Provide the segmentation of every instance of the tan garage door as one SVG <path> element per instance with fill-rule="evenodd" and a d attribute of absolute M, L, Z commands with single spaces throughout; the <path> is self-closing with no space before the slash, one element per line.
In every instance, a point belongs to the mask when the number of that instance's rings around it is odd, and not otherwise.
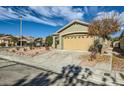
<path fill-rule="evenodd" d="M 87 51 L 91 45 L 92 43 L 93 45 L 93 37 L 89 37 L 85 36 L 81 37 L 83 36 L 75 36 L 71 37 L 67 36 L 64 36 L 63 39 L 63 49 L 66 50 L 80 50 Z"/>

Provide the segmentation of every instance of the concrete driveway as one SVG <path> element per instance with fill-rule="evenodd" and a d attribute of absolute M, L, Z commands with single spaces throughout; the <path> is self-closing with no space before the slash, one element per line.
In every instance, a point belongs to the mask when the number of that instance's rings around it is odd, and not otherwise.
<path fill-rule="evenodd" d="M 85 54 L 83 52 L 79 52 L 69 51 L 65 51 L 57 50 L 55 51 L 51 51 L 47 53 L 37 56 L 33 57 L 33 60 L 36 61 L 40 62 L 41 64 L 42 65 L 47 67 L 45 68 L 48 68 L 56 70 L 58 72 L 60 72 L 62 67 L 69 65 L 76 64 L 74 65 L 79 65 L 81 61 L 79 58 L 80 55 Z"/>
<path fill-rule="evenodd" d="M 79 64 L 81 61 L 81 59 L 79 59 L 79 56 L 83 54 L 86 54 L 87 52 L 86 53 L 82 52 L 68 51 L 54 50 L 52 50 L 43 54 L 39 54 L 39 55 L 33 57 L 21 56 L 10 53 L 8 53 L 4 51 L 0 52 L 0 58 L 2 58 L 14 61 L 19 63 L 28 65 L 37 67 L 42 68 L 48 70 L 54 71 L 58 73 L 62 72 L 61 71 L 61 68 L 65 66 L 75 64 L 75 65 L 79 65 Z"/>

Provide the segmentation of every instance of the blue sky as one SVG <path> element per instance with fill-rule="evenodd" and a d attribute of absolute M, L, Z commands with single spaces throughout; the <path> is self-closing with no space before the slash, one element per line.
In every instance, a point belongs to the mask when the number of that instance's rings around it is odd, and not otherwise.
<path fill-rule="evenodd" d="M 78 19 L 89 23 L 96 18 L 101 18 L 102 15 L 106 13 L 106 14 L 110 15 L 114 13 L 115 13 L 119 14 L 117 15 L 123 26 L 124 22 L 124 7 L 120 6 L 108 6 L 110 7 L 104 6 L 22 6 L 6 6 L 2 7 L 1 5 L 0 10 L 0 33 L 2 34 L 6 34 L 19 35 L 19 28 L 20 24 L 19 20 L 19 16 L 22 16 L 23 20 L 23 35 L 37 37 L 44 37 L 50 35 L 55 32 L 63 26 L 69 22 L 75 19 Z M 116 36 L 120 35 L 121 31 L 120 33 L 113 35 Z"/>

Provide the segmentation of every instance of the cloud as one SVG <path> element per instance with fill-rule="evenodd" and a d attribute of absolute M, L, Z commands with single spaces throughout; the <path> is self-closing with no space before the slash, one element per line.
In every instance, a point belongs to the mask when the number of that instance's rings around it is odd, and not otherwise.
<path fill-rule="evenodd" d="M 10 19 L 16 19 L 18 16 L 15 14 L 13 13 L 15 12 L 10 9 L 8 9 L 1 7 L 0 8 L 0 18 L 1 20 Z"/>
<path fill-rule="evenodd" d="M 112 11 L 108 12 L 101 12 L 97 13 L 97 15 L 95 19 L 100 19 L 107 18 L 111 18 L 112 16 L 116 16 L 114 17 L 119 18 L 119 13 L 115 11 Z"/>
<path fill-rule="evenodd" d="M 97 13 L 97 16 L 93 19 L 95 20 L 99 20 L 105 18 L 112 18 L 110 17 L 114 16 L 114 18 L 118 20 L 121 24 L 123 27 L 124 23 L 124 12 L 118 13 L 120 12 L 113 11 L 109 11 L 111 12 L 101 12 Z"/>
<path fill-rule="evenodd" d="M 40 14 L 46 17 L 52 18 L 55 17 L 59 17 L 69 21 L 71 20 L 78 19 L 82 19 L 82 18 L 84 14 L 84 12 L 79 8 L 74 8 L 70 6 L 66 6 L 62 7 L 61 6 L 57 7 L 59 6 L 49 7 L 43 7 L 31 6 L 30 8 Z"/>
<path fill-rule="evenodd" d="M 88 15 L 94 15 L 101 9 L 97 7 L 99 6 L 84 6 L 84 13 Z"/>
<path fill-rule="evenodd" d="M 39 23 L 45 24 L 53 26 L 60 26 L 64 24 L 64 21 L 70 21 L 76 19 L 84 20 L 83 19 L 83 17 L 84 13 L 81 8 L 74 8 L 70 6 L 69 7 L 63 6 L 65 7 L 56 7 L 58 6 L 54 7 L 38 6 L 31 6 L 27 7 L 0 7 L 0 20 L 18 20 L 20 15 L 21 16 L 23 17 L 23 20 L 30 21 L 34 22 Z"/>

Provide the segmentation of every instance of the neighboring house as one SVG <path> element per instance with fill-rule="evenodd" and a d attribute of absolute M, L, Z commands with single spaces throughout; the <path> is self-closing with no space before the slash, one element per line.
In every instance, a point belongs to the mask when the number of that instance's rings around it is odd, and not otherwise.
<path fill-rule="evenodd" d="M 44 43 L 45 45 L 46 39 L 47 38 L 42 38 L 42 43 Z"/>
<path fill-rule="evenodd" d="M 13 42 L 12 40 L 12 36 L 8 35 L 4 35 L 0 37 L 0 45 L 3 46 L 7 47 L 10 46 L 14 46 L 15 44 L 14 40 Z"/>
<path fill-rule="evenodd" d="M 22 41 L 22 45 L 25 46 L 29 44 L 31 42 L 29 38 L 28 40 L 28 38 L 23 36 L 21 39 L 19 36 L 18 40 L 18 44 L 19 46 Z"/>
<path fill-rule="evenodd" d="M 34 38 L 30 36 L 22 36 L 22 38 L 19 37 L 21 36 L 16 36 L 18 39 L 18 46 L 20 46 L 21 41 L 22 43 L 23 44 L 21 45 L 26 46 L 33 43 L 35 39 L 36 38 Z"/>
<path fill-rule="evenodd" d="M 43 38 L 36 38 L 34 41 L 34 45 L 37 46 L 42 46 L 43 40 Z"/>
<path fill-rule="evenodd" d="M 25 36 L 25 38 L 27 38 L 30 42 L 34 42 L 35 38 L 31 36 Z"/>
<path fill-rule="evenodd" d="M 66 50 L 80 50 L 87 51 L 89 48 L 94 42 L 95 36 L 90 36 L 88 33 L 88 25 L 89 25 L 88 23 L 77 20 L 75 20 L 71 22 L 60 29 L 55 33 L 53 35 L 53 46 L 52 44 L 53 48 L 54 48 Z"/>
<path fill-rule="evenodd" d="M 124 31 L 120 37 L 120 47 L 123 51 L 124 50 Z"/>

